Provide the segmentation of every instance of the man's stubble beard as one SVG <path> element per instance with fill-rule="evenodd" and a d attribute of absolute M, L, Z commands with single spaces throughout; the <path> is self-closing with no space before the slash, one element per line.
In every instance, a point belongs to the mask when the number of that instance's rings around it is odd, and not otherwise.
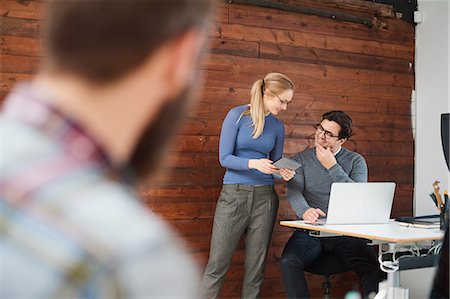
<path fill-rule="evenodd" d="M 151 181 L 157 172 L 163 167 L 165 156 L 169 151 L 173 139 L 181 121 L 184 117 L 188 107 L 191 107 L 193 102 L 193 88 L 189 86 L 173 99 L 169 100 L 164 104 L 155 120 L 145 129 L 134 151 L 131 156 L 129 165 L 136 179 L 137 179 L 137 185 Z"/>

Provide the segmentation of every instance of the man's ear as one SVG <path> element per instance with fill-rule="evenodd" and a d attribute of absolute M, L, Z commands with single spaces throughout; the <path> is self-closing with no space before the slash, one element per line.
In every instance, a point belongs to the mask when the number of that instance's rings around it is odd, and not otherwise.
<path fill-rule="evenodd" d="M 180 36 L 174 39 L 167 48 L 169 52 L 170 58 L 166 74 L 166 81 L 169 85 L 173 96 L 178 94 L 189 84 L 194 80 L 197 67 L 197 63 L 200 55 L 202 45 L 204 44 L 204 38 L 199 30 L 192 29 L 184 33 Z"/>
<path fill-rule="evenodd" d="M 342 145 L 347 141 L 347 138 L 344 138 L 339 140 L 341 146 Z"/>

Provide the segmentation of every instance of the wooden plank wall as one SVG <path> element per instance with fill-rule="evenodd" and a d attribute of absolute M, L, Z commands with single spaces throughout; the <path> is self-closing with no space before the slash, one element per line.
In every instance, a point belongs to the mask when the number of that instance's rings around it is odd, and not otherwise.
<path fill-rule="evenodd" d="M 218 145 L 221 122 L 229 109 L 249 101 L 248 92 L 252 83 L 271 71 L 283 72 L 292 78 L 296 84 L 294 99 L 286 112 L 281 114 L 286 127 L 285 154 L 292 154 L 311 145 L 314 131 L 310 125 L 317 123 L 323 112 L 333 109 L 341 109 L 349 112 L 356 124 L 356 135 L 346 144 L 349 148 L 363 154 L 367 159 L 371 181 L 396 181 L 398 185 L 393 215 L 412 215 L 413 165 L 413 142 L 411 130 L 411 92 L 414 80 L 412 69 L 414 46 L 414 26 L 395 19 L 384 19 L 386 28 L 380 30 L 363 25 L 337 21 L 320 17 L 236 4 L 224 4 L 219 7 L 215 20 L 215 26 L 210 35 L 212 53 L 204 59 L 201 68 L 204 72 L 203 95 L 196 110 L 191 113 L 178 137 L 175 150 L 170 155 L 171 171 L 158 181 L 159 187 L 148 188 L 145 198 L 151 207 L 169 220 L 186 239 L 187 244 L 202 265 L 207 261 L 213 215 L 224 171 L 218 163 Z M 285 243 L 292 230 L 276 226 L 268 256 L 262 296 L 266 298 L 285 298 L 279 270 L 279 261 Z M 240 242 L 222 292 L 223 297 L 239 297 L 243 275 L 244 243 Z M 338 298 L 354 287 L 358 288 L 357 277 L 351 273 L 335 277 L 334 293 Z M 277 187 L 281 198 L 278 219 L 290 219 L 294 216 L 285 197 L 285 187 L 280 183 Z M 312 296 L 322 296 L 322 277 L 309 276 L 308 280 L 312 289 Z M 366 17 L 375 15 L 374 11 L 361 9 L 358 15 Z"/>
<path fill-rule="evenodd" d="M 205 77 L 200 87 L 202 95 L 197 105 L 188 115 L 169 155 L 168 167 L 157 180 L 146 185 L 142 192 L 143 198 L 149 207 L 168 221 L 179 234 L 202 268 L 207 261 L 213 216 L 224 172 L 218 162 L 218 145 L 221 123 L 229 108 L 249 102 L 249 89 L 252 83 L 272 71 L 282 72 L 290 77 L 296 84 L 294 99 L 288 110 L 280 115 L 286 126 L 285 155 L 293 154 L 313 144 L 313 126 L 325 111 L 339 109 L 347 111 L 354 119 L 356 135 L 346 143 L 347 147 L 364 155 L 369 165 L 369 181 L 396 181 L 397 187 L 392 216 L 412 215 L 413 165 L 413 140 L 411 122 L 411 92 L 413 88 L 414 26 L 394 18 L 378 18 L 377 26 L 373 27 L 311 15 L 295 13 L 260 7 L 221 2 L 215 15 L 214 25 L 209 34 L 211 52 L 203 59 L 200 67 Z M 15 82 L 33 77 L 41 59 L 41 44 L 39 38 L 42 1 L 28 1 L 0 0 L 1 23 L 0 28 L 1 53 L 0 84 L 0 100 L 9 91 Z M 285 243 L 292 231 L 276 225 L 267 260 L 266 274 L 262 292 L 262 298 L 285 298 L 279 270 L 279 261 Z M 312 1 L 293 0 L 286 3 L 323 10 L 348 13 L 361 17 L 372 18 L 382 11 L 391 11 L 389 6 L 358 0 L 338 1 L 334 0 Z M 222 297 L 227 298 L 239 297 L 243 278 L 244 243 L 241 239 L 223 288 Z M 340 298 L 350 289 L 359 287 L 356 275 L 349 273 L 333 277 L 333 295 Z M 293 219 L 294 215 L 285 197 L 285 186 L 279 182 L 277 189 L 280 199 L 278 219 Z M 322 296 L 322 277 L 308 275 L 312 297 Z"/>

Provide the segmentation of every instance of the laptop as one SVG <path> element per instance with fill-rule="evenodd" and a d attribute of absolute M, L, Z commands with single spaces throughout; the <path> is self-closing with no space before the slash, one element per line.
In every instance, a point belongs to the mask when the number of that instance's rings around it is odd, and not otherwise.
<path fill-rule="evenodd" d="M 331 189 L 327 217 L 318 219 L 318 224 L 381 224 L 388 223 L 391 212 L 396 183 L 392 182 L 367 182 L 365 183 L 333 183 Z"/>

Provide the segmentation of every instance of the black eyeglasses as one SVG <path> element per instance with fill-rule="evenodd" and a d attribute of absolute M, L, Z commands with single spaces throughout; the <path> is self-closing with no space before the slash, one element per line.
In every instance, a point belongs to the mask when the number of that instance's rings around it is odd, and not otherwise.
<path fill-rule="evenodd" d="M 324 134 L 325 139 L 329 139 L 333 137 L 336 138 L 341 138 L 338 136 L 334 135 L 329 131 L 325 130 L 320 123 L 318 124 L 313 126 L 319 134 L 323 132 Z"/>
<path fill-rule="evenodd" d="M 289 103 L 289 101 L 281 99 L 277 94 L 271 91 L 270 91 L 272 94 L 276 96 L 279 100 L 280 104 L 284 105 L 284 104 L 288 105 Z"/>

